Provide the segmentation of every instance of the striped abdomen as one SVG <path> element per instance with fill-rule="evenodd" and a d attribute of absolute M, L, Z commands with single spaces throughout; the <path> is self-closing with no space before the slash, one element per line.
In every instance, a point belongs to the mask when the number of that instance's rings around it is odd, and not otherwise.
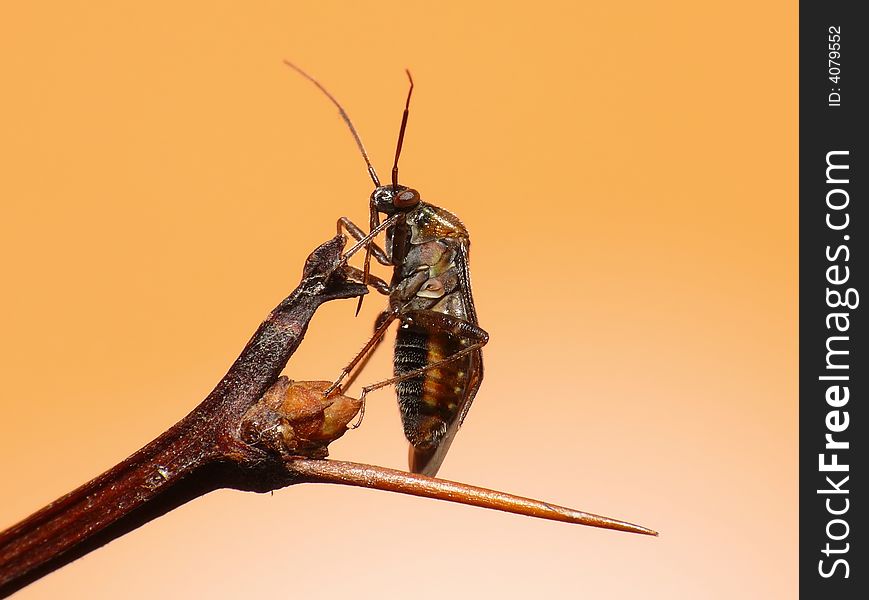
<path fill-rule="evenodd" d="M 472 356 L 468 355 L 427 371 L 421 375 L 398 383 L 397 388 L 398 401 L 406 437 L 412 445 L 411 456 L 411 471 L 426 473 L 425 467 L 437 449 L 451 424 L 457 419 L 467 393 Z M 394 360 L 394 374 L 398 375 L 427 366 L 455 354 L 463 349 L 460 338 L 449 332 L 441 330 L 429 330 L 414 324 L 402 323 L 397 332 Z"/>

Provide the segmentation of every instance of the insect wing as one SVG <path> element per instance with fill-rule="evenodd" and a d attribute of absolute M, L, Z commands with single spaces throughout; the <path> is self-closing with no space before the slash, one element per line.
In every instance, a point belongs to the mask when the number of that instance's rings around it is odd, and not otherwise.
<path fill-rule="evenodd" d="M 471 379 L 465 391 L 458 415 L 449 426 L 446 432 L 438 444 L 433 448 L 422 448 L 411 445 L 409 447 L 409 471 L 435 477 L 470 407 L 482 381 L 482 356 L 479 350 L 472 352 L 472 372 Z"/>
<path fill-rule="evenodd" d="M 482 352 L 478 349 L 471 352 L 467 360 L 468 377 L 463 388 L 461 397 L 457 404 L 456 411 L 449 423 L 445 432 L 435 447 L 419 447 L 411 445 L 409 449 L 409 467 L 411 471 L 435 477 L 447 453 L 457 432 L 461 426 L 480 387 L 483 376 Z M 468 240 L 462 239 L 458 245 L 454 263 L 459 279 L 461 294 L 461 315 L 451 315 L 476 327 L 478 322 L 470 286 L 470 275 L 468 265 Z M 485 341 L 487 337 L 482 340 L 473 340 L 474 342 Z"/>
<path fill-rule="evenodd" d="M 479 325 L 471 290 L 471 284 L 469 268 L 469 240 L 462 240 L 459 246 L 455 263 L 462 292 L 462 303 L 466 311 L 466 320 L 473 325 Z M 459 417 L 456 421 L 457 425 L 448 429 L 447 436 L 451 438 L 463 422 L 481 384 L 483 376 L 482 352 L 478 350 L 472 353 L 470 376 L 465 397 L 459 408 Z"/>

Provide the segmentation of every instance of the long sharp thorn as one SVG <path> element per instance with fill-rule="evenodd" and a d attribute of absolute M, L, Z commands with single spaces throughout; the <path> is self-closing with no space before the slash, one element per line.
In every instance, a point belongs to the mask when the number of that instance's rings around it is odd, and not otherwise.
<path fill-rule="evenodd" d="M 307 482 L 333 483 L 377 489 L 449 501 L 539 518 L 653 536 L 658 536 L 657 532 L 648 528 L 608 517 L 580 511 L 506 493 L 464 484 L 376 466 L 341 461 L 302 459 L 294 459 L 287 464 L 289 469 Z"/>

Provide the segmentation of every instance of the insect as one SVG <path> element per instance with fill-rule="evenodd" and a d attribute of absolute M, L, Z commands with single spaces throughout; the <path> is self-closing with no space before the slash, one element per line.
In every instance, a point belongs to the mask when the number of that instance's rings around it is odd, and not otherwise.
<path fill-rule="evenodd" d="M 364 269 L 346 266 L 355 278 L 390 298 L 388 306 L 377 318 L 373 335 L 326 392 L 332 392 L 379 345 L 392 321 L 398 321 L 394 355 L 394 377 L 362 388 L 361 401 L 369 392 L 395 383 L 405 436 L 409 442 L 409 467 L 411 471 L 432 476 L 436 474 L 479 389 L 483 377 L 482 348 L 488 341 L 488 333 L 479 326 L 472 295 L 468 263 L 470 241 L 468 231 L 456 216 L 444 209 L 423 201 L 418 191 L 398 183 L 398 165 L 408 118 L 413 81 L 408 70 L 410 85 L 400 127 L 390 185 L 381 184 L 358 134 L 343 107 L 318 81 L 290 62 L 284 62 L 316 85 L 335 105 L 350 130 L 366 164 L 375 188 L 369 199 L 369 234 L 345 217 L 337 219 L 338 233 L 345 231 L 358 242 L 356 248 L 365 247 Z M 381 264 L 394 269 L 389 283 L 369 273 L 371 256 Z M 382 249 L 372 239 L 384 229 L 386 238 Z M 387 217 L 381 224 L 380 212 Z"/>

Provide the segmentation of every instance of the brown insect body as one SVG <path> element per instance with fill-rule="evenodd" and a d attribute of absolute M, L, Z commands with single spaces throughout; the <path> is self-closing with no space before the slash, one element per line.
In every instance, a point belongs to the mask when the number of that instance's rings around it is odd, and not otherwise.
<path fill-rule="evenodd" d="M 373 336 L 324 393 L 328 396 L 339 388 L 342 381 L 379 343 L 393 319 L 399 321 L 394 360 L 394 378 L 364 387 L 360 400 L 373 390 L 395 383 L 405 434 L 411 444 L 409 463 L 411 471 L 431 476 L 435 475 L 480 386 L 483 374 L 481 348 L 488 342 L 488 334 L 479 327 L 472 297 L 468 267 L 469 235 L 461 221 L 449 211 L 421 201 L 418 191 L 398 184 L 398 163 L 408 118 L 413 81 L 407 70 L 410 85 L 400 127 L 390 185 L 382 185 L 355 128 L 343 107 L 319 82 L 294 64 L 284 62 L 318 87 L 338 109 L 354 138 L 375 187 L 370 198 L 370 230 L 368 234 L 346 217 L 338 218 L 338 233 L 348 232 L 359 243 L 345 255 L 345 260 L 361 247 L 366 249 L 364 271 L 345 264 L 345 273 L 389 296 L 389 309 L 380 315 Z M 379 263 L 394 268 L 390 284 L 368 273 L 372 255 Z M 385 250 L 376 245 L 372 239 L 385 228 Z M 379 213 L 388 215 L 387 221 L 380 224 Z"/>
<path fill-rule="evenodd" d="M 382 323 L 392 315 L 399 320 L 394 357 L 394 374 L 398 377 L 413 371 L 426 369 L 418 375 L 396 382 L 397 393 L 405 434 L 410 443 L 409 464 L 411 471 L 432 475 L 436 473 L 481 384 L 483 371 L 481 350 L 477 348 L 457 358 L 446 361 L 477 342 L 481 346 L 489 338 L 477 325 L 478 321 L 471 292 L 468 258 L 470 241 L 467 230 L 456 216 L 443 209 L 421 201 L 408 210 L 395 207 L 396 189 L 392 186 L 382 186 L 372 194 L 372 208 L 390 215 L 405 210 L 403 217 L 386 230 L 385 253 L 394 267 L 390 288 L 390 310 L 382 314 L 378 322 Z M 398 185 L 398 194 L 408 194 L 408 189 Z"/>

